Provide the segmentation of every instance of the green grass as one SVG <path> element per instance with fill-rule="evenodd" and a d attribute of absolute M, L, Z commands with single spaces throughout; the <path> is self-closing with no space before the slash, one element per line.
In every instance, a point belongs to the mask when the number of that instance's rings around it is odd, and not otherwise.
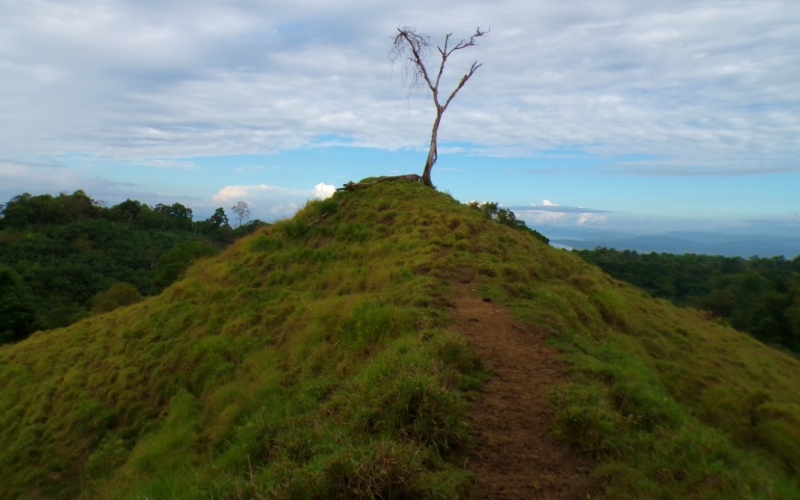
<path fill-rule="evenodd" d="M 702 312 L 675 308 L 664 301 L 651 299 L 635 288 L 616 281 L 564 251 L 545 249 L 524 239 L 509 243 L 493 233 L 492 238 L 501 242 L 502 248 L 479 247 L 479 257 L 465 256 L 462 266 L 472 262 L 481 277 L 483 293 L 514 308 L 519 319 L 551 333 L 551 343 L 561 349 L 572 366 L 572 382 L 553 389 L 551 397 L 556 419 L 555 434 L 600 462 L 594 474 L 602 480 L 608 498 L 796 498 L 800 493 L 797 458 L 800 454 L 800 364 L 795 358 L 761 344 L 749 336 L 708 320 Z M 518 237 L 509 232 L 507 238 L 514 240 Z"/>
<path fill-rule="evenodd" d="M 609 498 L 790 498 L 798 496 L 797 458 L 800 454 L 800 362 L 690 311 L 677 309 L 607 277 L 575 256 L 546 246 L 530 234 L 486 219 L 482 214 L 422 185 L 395 181 L 336 195 L 330 200 L 309 203 L 298 215 L 237 242 L 223 254 L 200 262 L 161 295 L 63 329 L 38 333 L 18 344 L 0 347 L 0 464 L 4 498 L 238 498 L 469 497 L 476 480 L 463 466 L 463 451 L 470 446 L 469 401 L 487 375 L 462 338 L 447 323 L 449 285 L 463 277 L 473 279 L 483 294 L 512 307 L 519 319 L 549 333 L 572 367 L 572 381 L 551 391 L 558 437 L 598 460 L 597 474 Z"/>

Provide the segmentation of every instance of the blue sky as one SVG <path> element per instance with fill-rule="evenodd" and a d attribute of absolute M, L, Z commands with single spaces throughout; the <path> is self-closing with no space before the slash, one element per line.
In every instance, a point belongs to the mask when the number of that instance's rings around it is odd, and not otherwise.
<path fill-rule="evenodd" d="M 554 225 L 651 232 L 676 229 L 763 230 L 779 234 L 800 234 L 800 9 L 796 1 L 541 1 L 381 2 L 345 0 L 328 5 L 309 0 L 276 1 L 224 0 L 158 2 L 135 0 L 3 2 L 0 23 L 0 204 L 21 192 L 56 194 L 81 189 L 110 206 L 130 197 L 152 204 L 179 201 L 193 208 L 198 219 L 244 199 L 257 217 L 267 221 L 289 216 L 308 199 L 327 195 L 333 187 L 365 176 L 422 173 L 434 111 L 428 93 L 409 93 L 402 80 L 402 67 L 387 58 L 396 27 L 412 25 L 439 44 L 447 32 L 458 38 L 470 35 L 477 26 L 492 30 L 487 38 L 450 59 L 441 88 L 448 92 L 475 59 L 483 64 L 446 111 L 439 136 L 439 160 L 433 171 L 433 183 L 460 200 L 496 201 L 512 208 L 533 226 Z"/>

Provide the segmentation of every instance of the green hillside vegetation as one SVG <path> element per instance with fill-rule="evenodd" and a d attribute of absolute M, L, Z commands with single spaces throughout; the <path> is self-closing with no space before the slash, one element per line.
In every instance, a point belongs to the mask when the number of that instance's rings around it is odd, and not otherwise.
<path fill-rule="evenodd" d="M 128 305 L 135 296 L 130 289 L 135 289 L 139 296 L 155 295 L 177 279 L 194 259 L 215 254 L 234 240 L 264 224 L 259 221 L 233 229 L 229 226 L 222 207 L 206 221 L 193 221 L 192 210 L 180 204 L 150 206 L 131 199 L 109 208 L 104 207 L 82 191 L 57 196 L 21 194 L 0 207 L 0 295 L 16 297 L 13 302 L 0 302 L 0 333 L 0 343 L 22 339 L 34 331 L 65 326 L 94 312 L 110 310 L 119 305 Z M 119 294 L 127 287 L 129 294 Z"/>
<path fill-rule="evenodd" d="M 749 333 L 762 342 L 800 354 L 800 256 L 788 261 L 783 257 L 742 259 L 738 257 L 695 255 L 674 255 L 662 253 L 640 254 L 634 251 L 620 251 L 603 248 L 576 252 L 587 261 L 596 265 L 615 278 L 629 282 L 645 290 L 655 297 L 666 299 L 677 305 L 691 307 L 707 311 L 734 328 Z"/>
<path fill-rule="evenodd" d="M 530 232 L 489 220 L 484 213 L 417 183 L 391 182 L 310 203 L 292 219 L 265 228 L 191 267 L 182 279 L 156 297 L 0 348 L 0 460 L 4 498 L 464 498 L 476 493 L 476 478 L 465 468 L 463 452 L 470 446 L 469 403 L 488 375 L 461 335 L 447 323 L 451 285 L 468 278 L 483 296 L 510 307 L 532 331 L 546 331 L 572 366 L 571 382 L 552 389 L 555 434 L 599 461 L 595 472 L 608 498 L 797 498 L 800 445 L 800 362 L 689 309 L 679 309 L 614 279 L 570 253 L 551 248 Z"/>

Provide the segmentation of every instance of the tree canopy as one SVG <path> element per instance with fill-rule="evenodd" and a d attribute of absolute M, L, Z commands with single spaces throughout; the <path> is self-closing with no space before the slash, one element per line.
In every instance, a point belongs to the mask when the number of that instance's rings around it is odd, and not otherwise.
<path fill-rule="evenodd" d="M 711 256 L 690 254 L 680 255 L 661 253 L 640 254 L 634 251 L 598 248 L 576 252 L 585 260 L 596 265 L 615 278 L 629 282 L 645 290 L 655 297 L 667 299 L 677 305 L 691 307 L 707 311 L 719 320 L 764 342 L 800 353 L 800 257 L 788 261 L 785 257 L 743 259 L 738 257 Z"/>
<path fill-rule="evenodd" d="M 265 224 L 258 219 L 231 229 L 223 209 L 219 208 L 206 220 L 193 222 L 193 210 L 180 203 L 149 205 L 130 198 L 108 209 L 80 190 L 70 194 L 63 193 L 57 196 L 23 194 L 15 196 L 0 208 L 0 342 L 14 341 L 25 337 L 33 331 L 64 326 L 88 315 L 131 303 L 139 297 L 156 294 L 181 276 L 183 270 L 199 257 L 215 253 L 238 237 L 252 232 Z"/>

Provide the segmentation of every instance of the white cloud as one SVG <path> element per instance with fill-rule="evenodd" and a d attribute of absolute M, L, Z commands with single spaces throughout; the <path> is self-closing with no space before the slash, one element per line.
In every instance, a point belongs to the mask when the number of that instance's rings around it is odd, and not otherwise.
<path fill-rule="evenodd" d="M 6 2 L 0 24 L 0 150 L 16 158 L 87 153 L 128 160 L 262 153 L 308 146 L 321 136 L 339 136 L 349 145 L 391 149 L 425 147 L 433 110 L 426 94 L 408 96 L 400 80 L 400 67 L 393 68 L 386 57 L 394 27 L 405 22 L 439 38 L 443 34 L 466 35 L 476 24 L 493 28 L 481 45 L 452 59 L 442 87 L 451 88 L 473 59 L 484 63 L 447 112 L 440 131 L 441 151 L 459 151 L 467 143 L 488 155 L 532 155 L 543 150 L 574 148 L 605 155 L 638 155 L 646 159 L 621 166 L 629 171 L 670 171 L 682 176 L 699 168 L 732 171 L 798 168 L 800 121 L 796 84 L 800 79 L 800 28 L 800 3 L 775 0 L 732 4 L 726 0 L 660 3 L 623 0 L 610 3 L 503 0 L 491 3 L 466 0 L 457 9 L 419 0 L 388 4 L 350 0 L 328 5 L 308 0 L 171 2 L 121 0 L 112 2 L 42 0 L 37 2 Z"/>
<path fill-rule="evenodd" d="M 38 163 L 25 163 L 0 160 L 0 183 L 3 187 L 2 191 L 10 196 L 27 192 L 33 194 L 39 194 L 43 192 L 56 193 L 63 191 L 70 192 L 80 189 L 89 189 L 78 171 L 70 170 L 56 164 Z"/>
<path fill-rule="evenodd" d="M 245 201 L 250 207 L 253 217 L 270 220 L 292 216 L 306 201 L 313 199 L 323 199 L 333 195 L 336 187 L 324 183 L 320 183 L 309 190 L 298 190 L 263 184 L 257 185 L 234 185 L 222 187 L 211 199 L 214 204 L 223 205 L 223 209 L 233 205 L 239 201 Z"/>
<path fill-rule="evenodd" d="M 330 197 L 335 193 L 336 189 L 334 185 L 319 183 L 314 187 L 313 194 L 314 198 L 322 199 L 326 199 Z"/>
<path fill-rule="evenodd" d="M 607 220 L 607 216 L 588 213 L 582 213 L 578 215 L 577 225 L 590 225 L 603 223 Z"/>
<path fill-rule="evenodd" d="M 291 203 L 283 205 L 276 205 L 269 208 L 269 214 L 271 215 L 270 219 L 281 219 L 288 218 L 295 214 L 300 208 L 300 205 L 296 203 Z"/>
<path fill-rule="evenodd" d="M 266 185 L 262 185 L 260 186 L 227 186 L 219 190 L 219 191 L 213 198 L 213 202 L 224 203 L 228 203 L 240 201 L 246 201 L 246 198 L 250 197 L 250 193 L 269 190 L 270 189 L 276 189 Z"/>
<path fill-rule="evenodd" d="M 560 206 L 546 199 L 540 204 L 533 203 L 530 207 L 520 206 L 510 207 L 517 212 L 518 217 L 525 221 L 530 225 L 584 226 L 602 224 L 607 221 L 607 215 L 602 215 L 605 211 L 580 207 Z"/>
<path fill-rule="evenodd" d="M 599 215 L 592 213 L 583 213 L 535 210 L 530 210 L 516 214 L 523 220 L 530 226 L 534 227 L 544 225 L 569 226 L 579 226 L 600 225 L 607 222 L 607 217 L 604 215 Z"/>
<path fill-rule="evenodd" d="M 571 215 L 563 212 L 552 212 L 531 210 L 517 214 L 518 217 L 530 225 L 559 224 L 568 223 L 569 216 Z"/>

